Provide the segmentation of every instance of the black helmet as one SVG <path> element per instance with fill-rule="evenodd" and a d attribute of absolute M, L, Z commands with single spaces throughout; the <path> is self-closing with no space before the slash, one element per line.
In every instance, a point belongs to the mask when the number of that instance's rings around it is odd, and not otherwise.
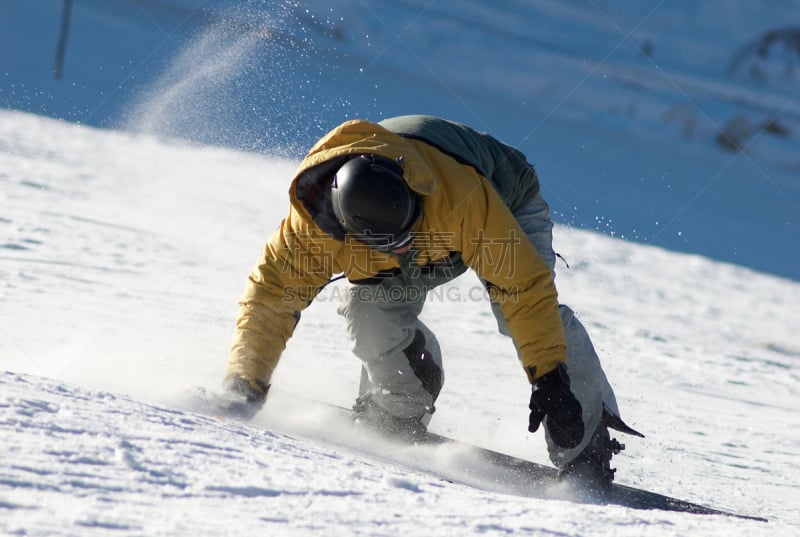
<path fill-rule="evenodd" d="M 412 240 L 411 231 L 421 212 L 421 204 L 403 178 L 403 171 L 398 163 L 390 159 L 376 155 L 364 154 L 350 159 L 339 169 L 334 178 L 332 186 L 332 202 L 334 214 L 345 231 L 376 250 L 389 251 L 405 246 Z"/>

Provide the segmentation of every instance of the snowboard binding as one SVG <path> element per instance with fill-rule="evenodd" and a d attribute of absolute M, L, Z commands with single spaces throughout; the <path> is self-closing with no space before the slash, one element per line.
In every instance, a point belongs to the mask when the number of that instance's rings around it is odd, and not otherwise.
<path fill-rule="evenodd" d="M 389 438 L 410 442 L 422 440 L 427 433 L 427 424 L 425 419 L 412 417 L 406 418 L 394 416 L 374 402 L 368 394 L 358 398 L 353 406 L 353 422 L 357 425 L 364 425 Z"/>
<path fill-rule="evenodd" d="M 616 469 L 611 467 L 611 458 L 625 449 L 625 445 L 610 436 L 609 429 L 641 437 L 645 436 L 624 423 L 621 419 L 604 408 L 602 418 L 585 449 L 571 461 L 558 470 L 558 480 L 572 488 L 581 491 L 592 498 L 600 500 L 608 498 L 611 493 L 613 481 Z"/>

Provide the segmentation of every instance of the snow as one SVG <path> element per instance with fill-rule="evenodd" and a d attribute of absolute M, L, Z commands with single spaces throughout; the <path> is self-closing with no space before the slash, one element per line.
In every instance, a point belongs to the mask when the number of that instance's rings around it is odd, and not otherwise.
<path fill-rule="evenodd" d="M 713 125 L 744 111 L 780 107 L 782 121 L 796 130 L 797 100 L 784 86 L 760 88 L 711 69 L 761 32 L 791 20 L 798 4 L 788 2 L 767 12 L 747 1 L 710 12 L 703 4 L 598 2 L 511 2 L 503 12 L 469 1 L 452 18 L 420 2 L 342 4 L 337 13 L 309 2 L 319 22 L 348 31 L 347 38 L 317 36 L 317 46 L 341 61 L 301 91 L 273 94 L 286 113 L 272 111 L 276 132 L 293 130 L 289 115 L 328 95 L 310 128 L 280 147 L 248 137 L 253 124 L 216 123 L 221 106 L 208 104 L 235 83 L 236 60 L 219 50 L 203 71 L 217 89 L 192 93 L 193 116 L 173 82 L 192 73 L 180 51 L 213 51 L 224 43 L 200 31 L 198 40 L 177 32 L 154 41 L 129 39 L 148 26 L 126 12 L 125 25 L 103 2 L 76 3 L 75 24 L 85 32 L 70 51 L 89 51 L 91 26 L 79 15 L 114 24 L 121 38 L 65 67 L 65 87 L 33 75 L 39 58 L 51 64 L 50 47 L 32 48 L 27 72 L 16 54 L 0 55 L 3 105 L 0 127 L 0 373 L 0 531 L 4 535 L 238 535 L 256 530 L 276 535 L 451 535 L 554 534 L 567 535 L 795 535 L 800 527 L 800 420 L 795 409 L 800 389 L 800 304 L 796 132 L 781 140 L 757 136 L 747 154 L 727 154 L 712 144 Z M 351 405 L 360 372 L 334 308 L 344 285 L 333 283 L 305 313 L 278 369 L 267 408 L 250 423 L 224 422 L 203 414 L 190 397 L 195 386 L 218 390 L 243 282 L 262 245 L 287 209 L 287 184 L 306 138 L 355 112 L 377 117 L 410 112 L 442 113 L 502 135 L 533 156 L 557 215 L 556 246 L 571 266 L 558 265 L 558 292 L 588 326 L 618 397 L 624 418 L 648 438 L 620 438 L 628 448 L 614 460 L 619 482 L 738 512 L 770 518 L 768 523 L 519 497 L 510 483 L 441 478 L 457 470 L 462 453 L 346 437 L 350 429 L 314 401 Z M 431 430 L 546 464 L 543 437 L 526 433 L 527 384 L 508 340 L 499 335 L 477 279 L 466 275 L 431 294 L 423 316 L 443 345 L 447 380 Z M 134 42 L 149 53 L 148 42 L 175 49 L 175 56 L 157 54 L 161 77 L 130 63 L 142 85 L 111 91 L 109 56 Z M 150 113 L 147 128 L 99 129 L 20 111 L 25 110 L 107 127 L 127 105 Z M 58 22 L 47 3 L 10 1 L 4 7 L 12 17 Z M 650 39 L 664 77 L 659 78 L 619 31 L 639 42 Z M 108 68 L 79 80 L 68 77 L 90 71 L 92 58 L 102 58 Z M 303 74 L 294 59 L 281 69 L 288 84 Z M 671 109 L 692 134 L 686 139 L 665 116 Z M 155 20 L 166 33 L 179 25 L 162 12 Z M 25 31 L 0 32 L 13 45 L 24 43 Z M 417 81 L 414 93 L 396 86 L 402 77 Z M 546 21 L 532 34 L 520 20 Z M 31 39 L 45 31 L 33 23 L 25 28 Z M 226 132 L 248 143 L 217 139 Z M 675 46 L 660 46 L 671 31 Z M 500 25 L 505 37 L 485 32 Z M 682 91 L 692 98 L 677 106 Z"/>
<path fill-rule="evenodd" d="M 798 394 L 797 305 L 800 285 L 740 267 L 557 226 L 558 247 L 572 263 L 557 276 L 563 299 L 576 308 L 595 338 L 627 419 L 649 438 L 625 440 L 629 448 L 616 461 L 620 482 L 771 519 L 770 523 L 582 505 L 517 497 L 492 488 L 488 491 L 441 479 L 423 470 L 452 463 L 457 454 L 417 453 L 426 464 L 408 468 L 365 451 L 332 442 L 342 425 L 314 407 L 313 400 L 345 405 L 352 403 L 360 365 L 348 352 L 341 319 L 334 312 L 338 286 L 332 286 L 306 313 L 281 363 L 267 409 L 250 424 L 223 422 L 197 413 L 189 393 L 196 385 L 218 390 L 238 294 L 261 242 L 284 210 L 285 186 L 252 178 L 289 175 L 293 164 L 270 157 L 71 125 L 17 112 L 2 112 L 0 126 L 4 202 L 2 367 L 0 413 L 5 464 L 0 469 L 1 531 L 11 535 L 202 534 L 219 535 L 261 528 L 274 534 L 387 535 L 424 528 L 427 535 L 557 532 L 566 535 L 791 534 L 797 527 L 799 421 L 793 404 Z M 542 437 L 525 432 L 527 389 L 509 342 L 495 332 L 488 305 L 472 277 L 463 277 L 431 297 L 423 318 L 438 334 L 446 354 L 447 381 L 432 430 L 546 463 Z"/>

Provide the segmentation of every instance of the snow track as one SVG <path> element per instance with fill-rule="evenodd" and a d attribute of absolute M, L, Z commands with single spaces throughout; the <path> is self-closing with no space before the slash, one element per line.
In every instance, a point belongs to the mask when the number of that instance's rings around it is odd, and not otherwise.
<path fill-rule="evenodd" d="M 127 397 L 86 389 L 43 378 L 7 373 L 0 376 L 0 425 L 6 462 L 0 469 L 0 531 L 7 535 L 230 535 L 259 530 L 274 535 L 396 535 L 398 531 L 416 531 L 422 523 L 428 535 L 468 534 L 499 535 L 515 532 L 557 531 L 565 535 L 665 535 L 706 534 L 731 523 L 718 518 L 528 499 L 477 490 L 321 443 L 294 439 L 262 428 L 135 401 Z M 748 535 L 768 535 L 782 524 L 736 521 L 736 527 Z"/>

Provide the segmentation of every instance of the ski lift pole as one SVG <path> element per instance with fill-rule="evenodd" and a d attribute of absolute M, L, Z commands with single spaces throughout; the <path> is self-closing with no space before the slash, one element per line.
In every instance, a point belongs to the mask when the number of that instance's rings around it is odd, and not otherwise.
<path fill-rule="evenodd" d="M 63 5 L 59 37 L 57 46 L 55 62 L 53 73 L 55 78 L 60 81 L 63 75 L 64 62 L 68 38 L 73 0 L 64 0 Z"/>

